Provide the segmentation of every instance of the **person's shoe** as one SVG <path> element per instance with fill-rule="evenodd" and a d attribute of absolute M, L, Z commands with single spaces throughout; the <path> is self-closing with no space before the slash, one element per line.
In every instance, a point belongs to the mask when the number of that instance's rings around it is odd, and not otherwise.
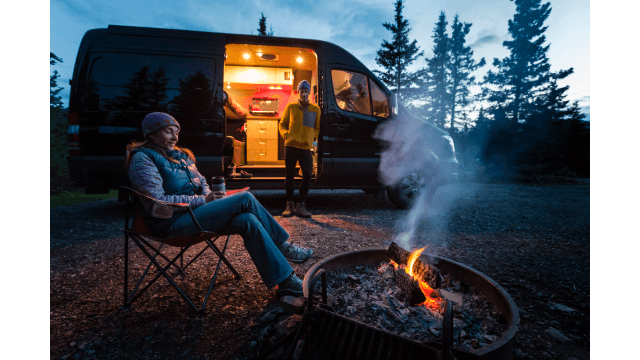
<path fill-rule="evenodd" d="M 311 217 L 313 215 L 307 211 L 303 202 L 296 204 L 295 213 L 295 215 L 300 217 L 307 218 Z"/>
<path fill-rule="evenodd" d="M 293 201 L 287 201 L 286 208 L 285 210 L 282 214 L 283 217 L 289 217 L 293 216 L 293 214 L 295 206 Z"/>
<path fill-rule="evenodd" d="M 312 249 L 305 248 L 292 244 L 287 241 L 286 241 L 278 246 L 284 257 L 288 260 L 294 263 L 304 263 L 312 257 L 313 251 Z"/>
<path fill-rule="evenodd" d="M 292 273 L 289 277 L 282 282 L 276 286 L 275 291 L 276 296 L 282 296 L 289 295 L 298 297 L 303 295 L 303 281 L 297 277 L 295 273 Z"/>

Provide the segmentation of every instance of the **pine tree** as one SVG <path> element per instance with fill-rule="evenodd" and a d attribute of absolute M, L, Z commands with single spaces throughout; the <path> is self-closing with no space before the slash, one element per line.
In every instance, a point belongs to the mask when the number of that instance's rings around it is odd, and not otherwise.
<path fill-rule="evenodd" d="M 477 63 L 473 58 L 473 52 L 469 46 L 465 46 L 465 38 L 468 34 L 472 24 L 460 22 L 457 14 L 452 25 L 452 32 L 449 49 L 449 59 L 447 66 L 450 80 L 448 86 L 450 109 L 450 119 L 451 131 L 455 132 L 456 115 L 457 107 L 465 108 L 470 102 L 470 87 L 476 85 L 475 76 L 469 75 L 480 67 L 486 64 L 484 57 Z M 464 120 L 462 125 L 467 126 L 468 121 Z"/>
<path fill-rule="evenodd" d="M 63 108 L 63 104 L 61 99 L 62 97 L 58 95 L 64 88 L 57 85 L 57 80 L 60 76 L 57 70 L 54 70 L 52 75 L 50 77 L 50 107 L 61 109 Z M 60 64 L 64 61 L 51 52 L 50 53 L 50 66 L 52 66 L 59 62 Z"/>
<path fill-rule="evenodd" d="M 384 22 L 383 26 L 392 33 L 392 43 L 384 39 L 381 45 L 381 49 L 377 51 L 376 63 L 381 66 L 384 70 L 374 70 L 381 80 L 393 90 L 405 101 L 411 90 L 411 85 L 417 83 L 419 74 L 418 72 L 408 72 L 407 67 L 425 53 L 416 45 L 418 40 L 413 40 L 410 44 L 408 36 L 410 30 L 408 20 L 404 19 L 402 15 L 403 4 L 402 0 L 397 0 L 395 4 L 395 23 Z"/>
<path fill-rule="evenodd" d="M 512 39 L 503 42 L 503 46 L 509 49 L 510 55 L 501 60 L 494 58 L 493 65 L 497 70 L 488 72 L 484 79 L 486 85 L 492 86 L 488 91 L 488 100 L 500 107 L 504 107 L 504 115 L 515 122 L 528 121 L 534 113 L 540 93 L 548 83 L 550 78 L 550 67 L 547 54 L 550 45 L 545 45 L 546 38 L 544 33 L 548 27 L 543 24 L 549 16 L 551 10 L 550 3 L 541 4 L 541 0 L 510 0 L 516 3 L 516 11 L 512 20 L 509 20 L 508 29 Z"/>
<path fill-rule="evenodd" d="M 449 97 L 447 91 L 447 64 L 449 61 L 449 39 L 446 28 L 447 24 L 445 12 L 441 11 L 432 36 L 434 42 L 433 53 L 433 57 L 426 59 L 427 66 L 425 70 L 427 77 L 425 89 L 431 104 L 431 109 L 430 116 L 434 124 L 443 130 L 447 111 L 447 102 Z"/>
<path fill-rule="evenodd" d="M 270 30 L 271 31 L 267 32 L 267 20 L 263 13 L 261 13 L 261 17 L 259 21 L 258 35 L 265 36 L 273 36 L 274 34 L 273 28 L 271 24 L 270 29 Z"/>

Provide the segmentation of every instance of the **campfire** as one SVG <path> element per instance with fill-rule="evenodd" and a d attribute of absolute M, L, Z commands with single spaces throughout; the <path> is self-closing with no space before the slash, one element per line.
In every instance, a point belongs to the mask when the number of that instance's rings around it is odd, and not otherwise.
<path fill-rule="evenodd" d="M 511 345 L 519 320 L 516 307 L 509 295 L 495 282 L 472 268 L 434 255 L 423 256 L 426 247 L 409 252 L 392 243 L 388 249 L 359 250 L 335 255 L 316 264 L 305 275 L 304 286 L 306 302 L 304 315 L 298 327 L 279 340 L 258 356 L 263 360 L 277 349 L 284 349 L 285 359 L 361 359 L 381 358 L 397 360 L 452 359 L 471 359 L 475 358 L 500 359 L 511 352 Z"/>

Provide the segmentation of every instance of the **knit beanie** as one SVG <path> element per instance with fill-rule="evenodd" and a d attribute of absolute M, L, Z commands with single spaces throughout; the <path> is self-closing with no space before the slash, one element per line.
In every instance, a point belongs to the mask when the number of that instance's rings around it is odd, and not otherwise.
<path fill-rule="evenodd" d="M 170 115 L 165 113 L 159 112 L 155 112 L 147 114 L 143 121 L 142 126 L 143 134 L 145 138 L 150 134 L 171 125 L 176 126 L 180 129 L 179 123 Z"/>
<path fill-rule="evenodd" d="M 302 89 L 307 89 L 305 90 L 310 91 L 311 88 L 309 82 L 305 81 L 307 80 L 302 80 L 298 85 L 297 91 L 299 92 Z"/>

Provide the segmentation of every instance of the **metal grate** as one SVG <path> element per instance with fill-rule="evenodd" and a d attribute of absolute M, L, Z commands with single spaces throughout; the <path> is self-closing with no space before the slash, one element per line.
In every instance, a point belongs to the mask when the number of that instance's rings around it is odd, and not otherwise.
<path fill-rule="evenodd" d="M 369 360 L 373 359 L 378 360 L 439 360 L 439 351 L 435 348 L 401 337 L 329 311 L 318 309 L 305 315 L 308 319 L 308 323 L 304 324 L 309 327 L 308 341 L 299 359 L 312 360 L 328 359 L 337 360 Z"/>

